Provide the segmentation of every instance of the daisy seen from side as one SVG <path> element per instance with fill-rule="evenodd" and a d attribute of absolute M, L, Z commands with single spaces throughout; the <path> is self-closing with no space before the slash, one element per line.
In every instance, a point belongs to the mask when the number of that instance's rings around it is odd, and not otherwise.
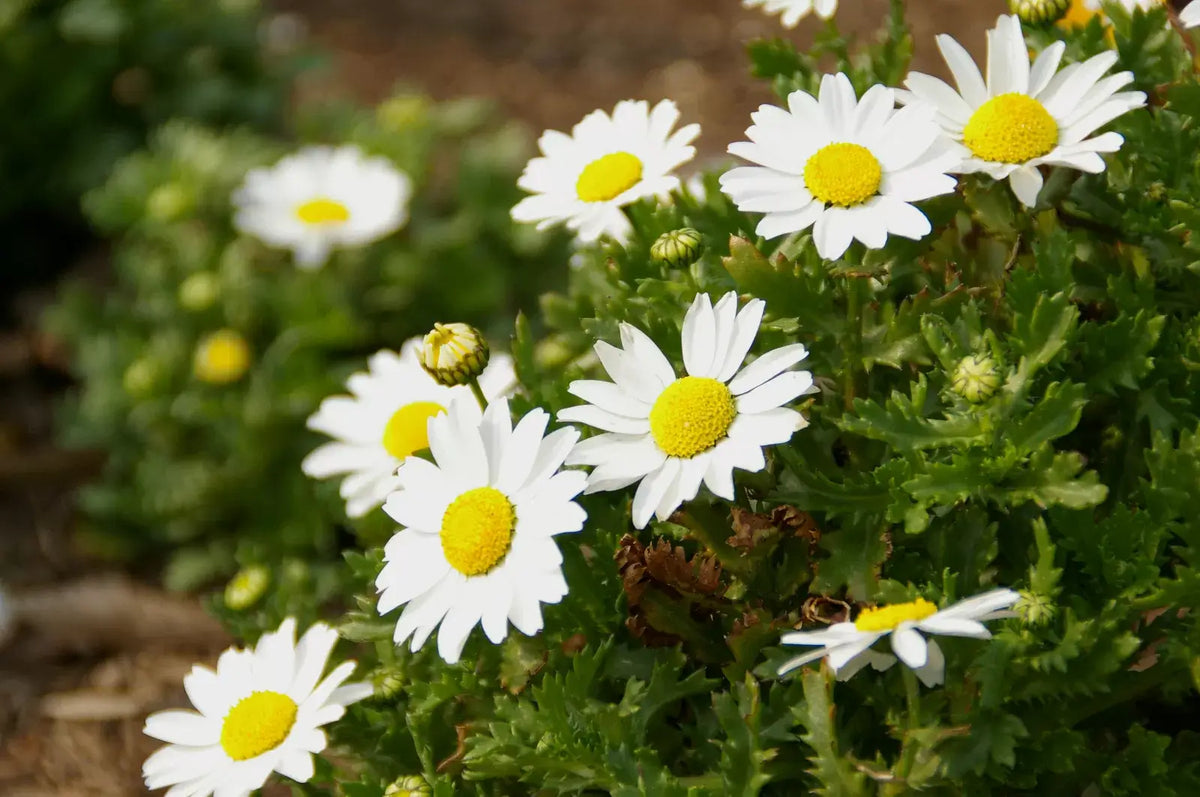
<path fill-rule="evenodd" d="M 334 248 L 357 246 L 372 242 L 399 229 L 407 219 L 412 186 L 410 178 L 384 158 L 368 156 L 355 146 L 328 147 L 311 146 L 285 157 L 270 167 L 251 170 L 233 196 L 236 227 L 272 246 L 292 250 L 297 266 L 309 270 L 322 266 Z"/>
<path fill-rule="evenodd" d="M 592 242 L 605 234 L 624 241 L 632 226 L 620 208 L 644 197 L 664 196 L 679 186 L 679 179 L 671 172 L 696 155 L 691 143 L 701 132 L 698 124 L 690 124 L 673 131 L 680 114 L 674 102 L 665 99 L 650 109 L 648 102 L 628 100 L 617 103 L 611 116 L 603 110 L 594 111 L 573 127 L 570 135 L 557 131 L 546 131 L 538 141 L 542 156 L 531 159 L 518 181 L 519 187 L 531 193 L 511 209 L 513 219 L 523 222 L 537 222 L 539 230 L 563 222 L 583 242 Z"/>
<path fill-rule="evenodd" d="M 969 150 L 959 170 L 963 173 L 983 173 L 997 180 L 1007 180 L 1014 194 L 1026 207 L 1034 207 L 1043 184 L 1041 165 L 1061 166 L 1091 173 L 1103 172 L 1106 164 L 1100 154 L 1118 151 L 1124 138 L 1114 131 L 1093 136 L 1093 132 L 1125 113 L 1145 105 L 1146 95 L 1139 91 L 1119 91 L 1134 79 L 1129 71 L 1105 76 L 1118 59 L 1117 52 L 1109 51 L 1058 69 L 1066 45 L 1059 40 L 1045 49 L 1031 64 L 1018 17 L 1002 15 L 988 34 L 987 81 L 963 47 L 948 35 L 937 36 L 937 43 L 955 79 L 957 91 L 938 78 L 913 72 L 904 81 L 909 91 L 898 95 L 901 102 L 931 105 L 937 109 L 937 120 L 946 135 Z"/>
<path fill-rule="evenodd" d="M 418 358 L 424 339 L 415 337 L 404 344 L 399 354 L 389 350 L 379 351 L 368 360 L 368 371 L 352 374 L 346 382 L 350 394 L 327 397 L 307 422 L 308 428 L 335 438 L 312 451 L 300 464 L 304 473 L 316 479 L 344 476 L 339 489 L 349 517 L 361 517 L 382 504 L 399 483 L 395 472 L 407 456 L 429 448 L 428 419 L 446 411 L 451 402 L 462 395 L 473 401 L 469 386 L 442 386 L 422 368 Z M 510 356 L 500 353 L 493 355 L 477 380 L 485 398 L 492 399 L 509 394 L 517 383 Z"/>
<path fill-rule="evenodd" d="M 143 733 L 169 744 L 152 754 L 142 767 L 147 789 L 169 788 L 165 797 L 244 797 L 264 785 L 273 771 L 302 783 L 314 776 L 313 756 L 326 748 L 326 736 L 320 727 L 340 719 L 347 706 L 372 694 L 370 685 L 345 682 L 356 666 L 352 661 L 341 662 L 325 678 L 321 677 L 338 636 L 335 630 L 321 623 L 313 624 L 296 643 L 294 619 L 288 618 L 276 631 L 263 634 L 253 649 L 229 648 L 219 657 L 215 671 L 197 664 L 184 679 L 184 688 L 196 710 L 167 710 L 148 716 Z"/>
<path fill-rule="evenodd" d="M 863 609 L 854 621 L 837 623 L 823 630 L 793 632 L 782 635 L 781 644 L 812 646 L 818 648 L 788 661 L 778 669 L 779 676 L 815 660 L 825 659 L 840 680 L 847 680 L 868 664 L 878 671 L 889 669 L 899 658 L 928 688 L 941 684 L 945 674 L 945 659 L 936 641 L 926 639 L 925 634 L 989 639 L 991 634 L 982 622 L 1016 615 L 1008 609 L 1020 598 L 1017 592 L 1002 587 L 939 609 L 931 602 L 921 598 L 911 602 Z M 889 637 L 894 655 L 872 650 L 874 643 L 885 636 Z"/>
<path fill-rule="evenodd" d="M 743 6 L 747 8 L 761 7 L 766 14 L 781 14 L 781 24 L 786 28 L 793 28 L 802 20 L 813 13 L 823 19 L 829 19 L 835 14 L 838 4 L 838 0 L 743 0 Z"/>
<path fill-rule="evenodd" d="M 621 348 L 597 341 L 595 351 L 612 381 L 578 380 L 570 384 L 569 392 L 589 403 L 561 410 L 558 419 L 586 424 L 604 432 L 577 444 L 566 463 L 592 465 L 586 492 L 617 490 L 640 481 L 633 500 L 633 524 L 643 529 L 653 514 L 664 521 L 684 502 L 695 498 L 702 482 L 715 494 L 731 501 L 734 496 L 733 469 L 757 472 L 765 467 L 764 447 L 786 442 L 808 423 L 800 413 L 783 405 L 815 390 L 811 373 L 790 369 L 808 356 L 806 348 L 798 343 L 771 350 L 742 367 L 759 328 L 766 303 L 755 298 L 738 311 L 735 291 L 725 294 L 714 307 L 706 294 L 697 294 L 682 323 L 682 348 L 686 375 L 679 378 L 665 355 L 644 332 L 626 323 L 620 324 Z"/>
<path fill-rule="evenodd" d="M 722 189 L 742 211 L 766 214 L 756 226 L 756 233 L 768 239 L 811 228 L 818 253 L 827 260 L 841 257 L 855 238 L 870 248 L 882 248 L 890 234 L 918 240 L 932 231 L 930 221 L 913 203 L 953 191 L 957 181 L 947 173 L 957 168 L 963 153 L 942 136 L 931 107 L 914 106 L 896 111 L 894 90 L 878 85 L 872 87 L 858 100 L 847 75 L 824 75 L 817 98 L 799 90 L 788 96 L 788 109 L 763 104 L 752 116 L 753 124 L 745 133 L 750 140 L 729 145 L 729 152 L 757 165 L 733 168 L 720 177 Z"/>
<path fill-rule="evenodd" d="M 385 546 L 385 564 L 376 581 L 381 616 L 403 605 L 393 637 L 397 645 L 411 638 L 411 650 L 419 650 L 438 627 L 437 652 L 447 663 L 457 663 L 471 630 L 479 624 L 490 641 L 497 644 L 506 638 L 509 623 L 526 635 L 535 635 L 543 626 L 541 604 L 557 604 L 569 591 L 562 572 L 562 557 L 553 537 L 580 530 L 587 516 L 574 499 L 584 488 L 587 479 L 582 472 L 559 470 L 579 435 L 569 426 L 546 434 L 549 415 L 535 408 L 513 426 L 507 399 L 494 399 L 482 414 L 472 397 L 454 402 L 447 413 L 429 422 L 429 439 L 433 462 L 410 456 L 399 469 L 399 489 L 388 497 L 384 510 L 403 527 Z"/>

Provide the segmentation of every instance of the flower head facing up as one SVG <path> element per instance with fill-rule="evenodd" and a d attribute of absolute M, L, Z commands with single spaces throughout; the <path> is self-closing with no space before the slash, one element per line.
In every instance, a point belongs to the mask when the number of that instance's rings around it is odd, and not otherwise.
<path fill-rule="evenodd" d="M 265 633 L 253 649 L 230 648 L 220 656 L 215 671 L 197 664 L 183 682 L 186 691 L 197 711 L 175 710 L 154 713 L 147 718 L 143 733 L 169 743 L 148 758 L 142 770 L 148 789 L 171 787 L 169 794 L 208 795 L 246 795 L 263 786 L 273 771 L 304 783 L 314 774 L 313 755 L 321 752 L 327 743 L 320 727 L 341 718 L 347 705 L 369 696 L 372 688 L 362 683 L 343 684 L 356 667 L 352 660 L 339 664 L 326 678 L 321 678 L 338 633 L 318 622 L 295 642 L 295 621 L 289 618 L 274 632 Z"/>
<path fill-rule="evenodd" d="M 728 151 L 757 165 L 734 168 L 720 177 L 722 189 L 743 211 L 765 214 L 755 231 L 768 239 L 814 227 L 813 237 L 820 256 L 831 260 L 842 256 L 855 238 L 870 248 L 882 248 L 890 234 L 918 240 L 932 231 L 929 220 L 911 203 L 954 191 L 955 179 L 947 174 L 960 163 L 962 152 L 943 138 L 930 108 L 917 107 L 895 110 L 895 91 L 876 84 L 858 100 L 847 75 L 824 75 L 817 98 L 799 90 L 788 96 L 788 110 L 764 104 L 752 116 L 754 124 L 745 132 L 750 141 L 731 144 Z"/>
<path fill-rule="evenodd" d="M 838 0 L 743 0 L 743 6 L 748 8 L 761 7 L 766 14 L 781 14 L 781 24 L 786 28 L 793 28 L 802 20 L 813 13 L 823 19 L 830 19 L 835 13 L 838 6 Z"/>
<path fill-rule="evenodd" d="M 334 248 L 362 245 L 384 237 L 402 226 L 408 217 L 408 202 L 412 191 L 411 180 L 384 158 L 370 157 L 353 145 L 338 148 L 309 147 L 282 159 L 272 167 L 252 170 L 232 198 L 237 210 L 235 226 L 273 246 L 292 250 L 298 266 L 305 269 L 321 267 Z"/>
<path fill-rule="evenodd" d="M 381 616 L 404 604 L 394 635 L 397 645 L 410 638 L 413 651 L 421 648 L 438 625 L 438 652 L 447 663 L 458 662 L 470 631 L 480 623 L 487 638 L 498 645 L 506 636 L 509 623 L 528 636 L 542 629 L 541 603 L 558 603 L 568 592 L 554 535 L 581 530 L 586 515 L 574 500 L 587 483 L 583 472 L 559 470 L 579 434 L 569 427 L 545 434 L 549 416 L 541 409 L 532 410 L 513 427 L 506 398 L 493 400 L 481 417 L 477 403 L 469 396 L 454 402 L 447 413 L 433 418 L 428 426 L 433 462 L 410 456 L 398 470 L 399 489 L 388 497 L 384 510 L 403 527 L 385 546 L 385 565 L 376 581 Z"/>
<path fill-rule="evenodd" d="M 512 217 L 519 222 L 537 222 L 540 229 L 562 222 L 586 243 L 606 234 L 623 241 L 631 227 L 620 208 L 644 197 L 663 196 L 680 185 L 672 170 L 693 158 L 696 150 L 690 144 L 699 134 L 699 125 L 691 124 L 672 132 L 680 114 L 674 103 L 665 99 L 651 109 L 647 102 L 626 100 L 617 104 L 611 116 L 601 110 L 594 111 L 577 124 L 569 135 L 556 131 L 546 131 L 538 142 L 543 156 L 530 160 L 517 184 L 531 194 L 512 208 Z"/>
<path fill-rule="evenodd" d="M 962 46 L 945 34 L 936 39 L 957 84 L 957 92 L 941 80 L 921 73 L 911 73 L 904 82 L 910 91 L 900 94 L 900 102 L 935 107 L 938 121 L 946 135 L 966 148 L 967 156 L 957 171 L 983 173 L 997 180 L 1007 179 L 1016 197 L 1026 206 L 1034 207 L 1044 182 L 1038 166 L 1057 165 L 1092 173 L 1102 172 L 1106 166 L 1100 154 L 1118 151 L 1124 139 L 1114 131 L 1092 137 L 1097 129 L 1145 102 L 1145 93 L 1118 91 L 1134 79 L 1128 71 L 1104 77 L 1118 58 L 1115 52 L 1102 53 L 1083 62 L 1058 68 L 1066 46 L 1062 41 L 1051 44 L 1031 64 L 1018 17 L 1002 16 L 988 33 L 987 82 Z"/>
<path fill-rule="evenodd" d="M 349 517 L 360 517 L 381 504 L 399 484 L 395 471 L 406 457 L 429 448 L 428 420 L 445 412 L 456 396 L 472 397 L 468 387 L 451 387 L 438 383 L 419 361 L 426 341 L 417 337 L 405 343 L 399 355 L 384 349 L 368 360 L 368 371 L 354 374 L 346 381 L 352 395 L 327 397 L 308 421 L 309 428 L 336 438 L 312 451 L 301 464 L 304 472 L 315 479 L 346 475 L 340 487 Z M 509 394 L 516 383 L 511 358 L 497 353 L 479 373 L 478 382 L 485 397 L 490 399 Z"/>
<path fill-rule="evenodd" d="M 486 340 L 477 329 L 462 323 L 439 324 L 423 338 L 418 360 L 426 372 L 440 384 L 448 386 L 464 385 L 480 375 L 489 363 L 490 351 Z"/>
<path fill-rule="evenodd" d="M 808 355 L 803 344 L 793 344 L 768 352 L 743 368 L 743 362 L 756 336 L 766 303 L 755 298 L 738 311 L 736 292 L 729 292 L 713 306 L 707 294 L 697 294 L 683 321 L 682 338 L 685 376 L 679 377 L 661 350 L 644 333 L 627 323 L 620 326 L 622 349 L 599 341 L 594 348 L 612 381 L 580 380 L 570 384 L 569 392 L 589 403 L 560 411 L 559 419 L 587 424 L 605 432 L 577 444 L 566 463 L 595 466 L 588 479 L 587 492 L 616 490 L 640 481 L 633 503 L 633 523 L 643 529 L 653 514 L 663 521 L 684 502 L 694 498 L 703 482 L 717 496 L 733 499 L 733 468 L 755 472 L 766 466 L 762 447 L 783 443 L 807 423 L 798 411 L 782 406 L 815 389 L 810 372 L 789 370 Z"/>
<path fill-rule="evenodd" d="M 814 646 L 818 649 L 790 660 L 779 668 L 780 675 L 818 659 L 825 658 L 840 680 L 847 680 L 868 664 L 878 671 L 892 667 L 898 657 L 929 688 L 943 683 L 945 673 L 945 660 L 937 643 L 927 639 L 921 633 L 987 639 L 992 636 L 982 622 L 1016 615 L 1008 609 L 1019 599 L 1018 593 L 1009 589 L 996 589 L 939 610 L 932 602 L 919 598 L 911 602 L 863 609 L 854 621 L 837 623 L 823 630 L 794 632 L 782 635 L 782 644 Z M 894 655 L 871 650 L 872 645 L 883 636 L 889 636 Z"/>
<path fill-rule="evenodd" d="M 207 336 L 199 342 L 195 351 L 193 363 L 193 371 L 197 379 L 211 384 L 220 385 L 232 383 L 241 379 L 250 368 L 252 355 L 249 345 L 239 333 L 230 329 L 221 329 Z"/>

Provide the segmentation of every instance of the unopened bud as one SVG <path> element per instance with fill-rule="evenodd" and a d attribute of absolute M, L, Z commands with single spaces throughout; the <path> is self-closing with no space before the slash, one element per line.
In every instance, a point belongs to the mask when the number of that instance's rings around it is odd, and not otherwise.
<path fill-rule="evenodd" d="M 1051 599 L 1045 596 L 1037 594 L 1027 590 L 1021 590 L 1019 600 L 1014 604 L 1013 609 L 1021 621 L 1027 625 L 1036 626 L 1044 625 L 1052 620 L 1056 612 L 1055 606 Z"/>
<path fill-rule="evenodd" d="M 419 354 L 419 360 L 424 370 L 442 385 L 451 386 L 467 384 L 480 375 L 488 363 L 490 354 L 488 344 L 477 329 L 462 323 L 436 324 L 433 330 L 424 337 Z"/>
<path fill-rule="evenodd" d="M 421 775 L 408 775 L 397 779 L 384 790 L 384 797 L 426 797 L 432 793 L 429 785 Z"/>
<path fill-rule="evenodd" d="M 228 384 L 238 380 L 248 371 L 251 361 L 251 354 L 249 346 L 243 337 L 234 330 L 222 329 L 207 336 L 201 340 L 196 349 L 193 365 L 195 376 L 202 381 L 214 384 Z"/>
<path fill-rule="evenodd" d="M 250 565 L 241 569 L 228 583 L 224 592 L 224 602 L 227 607 L 236 611 L 241 611 L 248 608 L 257 602 L 265 593 L 270 581 L 270 572 L 264 565 Z"/>
<path fill-rule="evenodd" d="M 972 355 L 963 358 L 957 365 L 952 376 L 951 387 L 954 392 L 971 403 L 979 403 L 985 401 L 994 394 L 1000 383 L 1000 376 L 996 361 L 989 355 Z"/>
<path fill-rule="evenodd" d="M 692 228 L 682 228 L 662 234 L 650 247 L 650 256 L 655 263 L 664 264 L 676 268 L 684 268 L 695 262 L 703 252 L 703 241 L 700 232 Z"/>
<path fill-rule="evenodd" d="M 172 221 L 182 216 L 190 209 L 192 201 L 188 191 L 177 183 L 169 182 L 155 188 L 148 196 L 146 202 L 146 215 L 158 221 Z"/>
<path fill-rule="evenodd" d="M 1012 13 L 1016 14 L 1021 21 L 1027 24 L 1047 24 L 1055 22 L 1065 15 L 1071 6 L 1073 0 L 1009 0 L 1009 8 Z"/>
<path fill-rule="evenodd" d="M 195 312 L 203 311 L 211 306 L 218 299 L 220 292 L 220 280 L 215 274 L 208 272 L 198 272 L 187 277 L 181 284 L 178 290 L 178 299 L 180 304 L 184 309 Z"/>
<path fill-rule="evenodd" d="M 127 393 L 134 398 L 144 398 L 152 394 L 160 384 L 163 374 L 163 369 L 158 361 L 149 357 L 142 357 L 131 363 L 126 369 L 123 375 L 123 386 Z"/>

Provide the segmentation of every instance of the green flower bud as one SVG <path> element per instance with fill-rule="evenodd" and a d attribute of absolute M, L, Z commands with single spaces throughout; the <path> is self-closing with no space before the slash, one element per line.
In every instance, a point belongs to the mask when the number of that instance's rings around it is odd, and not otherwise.
<path fill-rule="evenodd" d="M 1035 626 L 1044 625 L 1052 620 L 1056 612 L 1056 608 L 1050 598 L 1025 590 L 1021 590 L 1019 599 L 1013 607 L 1021 621 L 1027 625 Z"/>
<path fill-rule="evenodd" d="M 373 688 L 372 698 L 382 700 L 390 700 L 398 696 L 403 689 L 405 681 L 403 674 L 393 668 L 381 668 L 374 671 L 371 675 L 371 681 Z"/>
<path fill-rule="evenodd" d="M 141 357 L 130 364 L 124 372 L 122 383 L 125 390 L 132 398 L 146 398 L 154 392 L 160 383 L 163 375 L 163 370 L 160 363 L 155 359 L 148 357 Z"/>
<path fill-rule="evenodd" d="M 1055 22 L 1065 15 L 1071 5 L 1071 0 L 1009 0 L 1009 8 L 1011 12 L 1017 15 L 1022 22 L 1029 24 L 1046 24 Z"/>
<path fill-rule="evenodd" d="M 182 186 L 177 183 L 169 182 L 155 188 L 147 197 L 145 212 L 150 218 L 162 222 L 172 221 L 181 217 L 190 209 L 192 201 L 188 191 Z"/>
<path fill-rule="evenodd" d="M 462 323 L 436 324 L 433 330 L 425 336 L 419 354 L 419 360 L 424 370 L 442 385 L 451 386 L 467 384 L 480 375 L 487 365 L 490 357 L 489 345 L 477 329 Z"/>
<path fill-rule="evenodd" d="M 426 97 L 419 95 L 401 95 L 386 100 L 376 109 L 376 117 L 380 125 L 391 132 L 401 132 L 415 128 L 425 124 L 428 118 L 431 106 L 430 101 Z"/>
<path fill-rule="evenodd" d="M 219 296 L 220 292 L 220 280 L 216 275 L 209 272 L 199 272 L 189 276 L 183 281 L 178 290 L 178 301 L 184 309 L 195 312 L 202 311 L 212 306 Z"/>
<path fill-rule="evenodd" d="M 700 232 L 692 228 L 682 228 L 662 234 L 650 247 L 651 258 L 655 263 L 663 264 L 676 268 L 685 268 L 695 262 L 703 252 L 703 241 Z"/>
<path fill-rule="evenodd" d="M 236 611 L 245 610 L 262 598 L 270 582 L 270 572 L 264 565 L 250 565 L 241 569 L 228 583 L 224 592 L 224 601 L 227 607 Z"/>
<path fill-rule="evenodd" d="M 426 797 L 432 793 L 429 785 L 421 775 L 407 775 L 398 779 L 388 786 L 384 793 L 384 797 Z"/>
<path fill-rule="evenodd" d="M 951 387 L 954 392 L 971 403 L 980 403 L 993 396 L 1000 383 L 1000 376 L 996 361 L 989 355 L 972 355 L 963 358 L 957 365 L 952 376 Z"/>

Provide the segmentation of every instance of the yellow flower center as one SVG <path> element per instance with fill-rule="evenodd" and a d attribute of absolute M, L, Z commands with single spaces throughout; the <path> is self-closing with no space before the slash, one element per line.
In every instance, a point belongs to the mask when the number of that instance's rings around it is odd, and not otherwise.
<path fill-rule="evenodd" d="M 1022 93 L 1007 93 L 990 99 L 976 110 L 964 129 L 963 143 L 981 160 L 1010 164 L 1023 163 L 1048 153 L 1057 145 L 1059 132 L 1057 122 L 1038 100 Z"/>
<path fill-rule="evenodd" d="M 711 448 L 726 435 L 736 415 L 736 406 L 731 392 L 724 383 L 711 378 L 688 376 L 676 380 L 659 395 L 649 414 L 651 432 L 658 447 L 671 457 L 690 458 Z"/>
<path fill-rule="evenodd" d="M 383 433 L 382 444 L 386 451 L 394 457 L 401 460 L 417 452 L 429 448 L 428 430 L 427 428 L 429 419 L 444 412 L 445 408 L 436 402 L 420 401 L 407 404 L 397 409 L 387 422 Z"/>
<path fill-rule="evenodd" d="M 449 564 L 464 575 L 475 576 L 487 573 L 503 560 L 510 548 L 516 520 L 514 508 L 506 496 L 493 487 L 480 487 L 468 491 L 458 496 L 444 512 L 440 534 L 443 551 Z"/>
<path fill-rule="evenodd" d="M 858 144 L 842 142 L 827 145 L 811 156 L 805 165 L 804 180 L 809 191 L 824 204 L 846 207 L 861 204 L 877 194 L 882 178 L 882 166 L 870 150 Z"/>
<path fill-rule="evenodd" d="M 287 737 L 295 721 L 298 709 L 297 705 L 289 696 L 273 691 L 257 691 L 242 699 L 230 709 L 223 722 L 219 744 L 234 761 L 242 761 L 254 758 L 279 746 Z"/>
<path fill-rule="evenodd" d="M 236 381 L 242 377 L 250 366 L 251 356 L 249 346 L 241 335 L 232 330 L 221 330 L 208 336 L 201 341 L 196 350 L 193 366 L 194 373 L 200 380 L 215 384 L 224 384 Z"/>
<path fill-rule="evenodd" d="M 339 224 L 346 222 L 350 218 L 349 209 L 343 203 L 324 197 L 318 197 L 303 203 L 296 207 L 295 212 L 297 217 L 306 224 L 313 226 Z"/>
<path fill-rule="evenodd" d="M 911 602 L 865 609 L 860 612 L 854 623 L 857 630 L 867 632 L 893 631 L 901 622 L 915 622 L 926 618 L 937 612 L 937 605 L 921 598 Z"/>
<path fill-rule="evenodd" d="M 643 171 L 643 164 L 636 156 L 624 151 L 606 155 L 590 163 L 584 168 L 577 181 L 576 188 L 578 197 L 585 202 L 598 202 L 612 200 L 638 183 L 641 179 Z"/>

